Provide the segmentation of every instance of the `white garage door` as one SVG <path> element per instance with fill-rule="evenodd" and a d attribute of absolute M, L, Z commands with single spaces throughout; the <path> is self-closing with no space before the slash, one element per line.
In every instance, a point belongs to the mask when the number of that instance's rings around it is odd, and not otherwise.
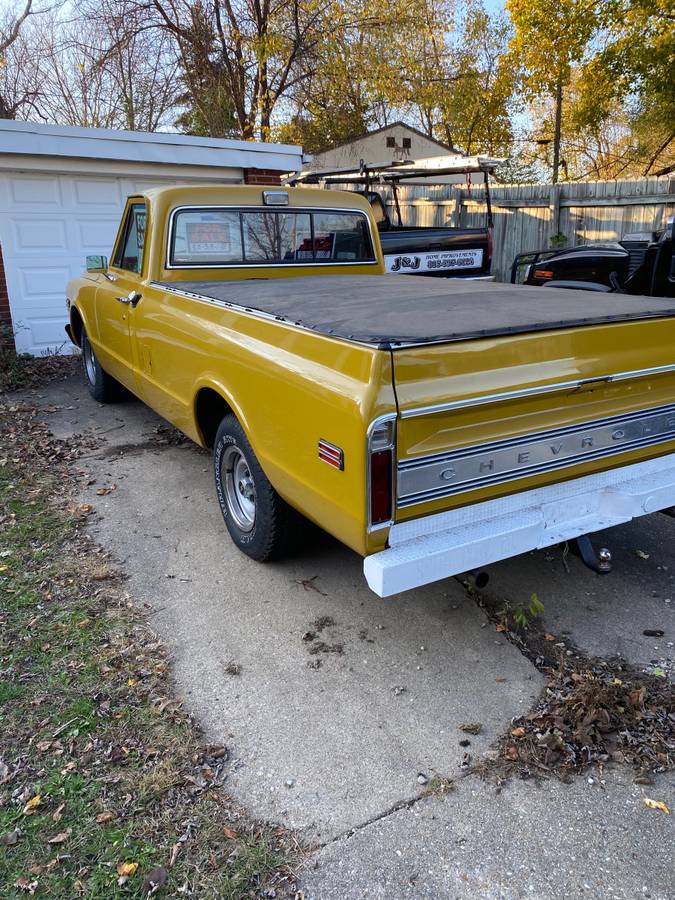
<path fill-rule="evenodd" d="M 126 196 L 152 186 L 175 182 L 175 179 L 145 179 L 61 174 L 48 175 L 6 171 L 0 174 L 0 245 L 3 256 L 17 350 L 37 355 L 55 351 L 69 352 L 70 344 L 63 330 L 66 323 L 65 288 L 69 279 L 81 274 L 87 254 L 110 254 Z"/>

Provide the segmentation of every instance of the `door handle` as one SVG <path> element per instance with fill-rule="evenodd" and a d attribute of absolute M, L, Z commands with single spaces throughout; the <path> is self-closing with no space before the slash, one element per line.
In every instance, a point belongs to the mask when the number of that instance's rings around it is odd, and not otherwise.
<path fill-rule="evenodd" d="M 142 298 L 142 295 L 132 290 L 128 296 L 118 296 L 115 298 L 117 301 L 126 305 L 130 305 L 134 308 L 136 307 Z"/>

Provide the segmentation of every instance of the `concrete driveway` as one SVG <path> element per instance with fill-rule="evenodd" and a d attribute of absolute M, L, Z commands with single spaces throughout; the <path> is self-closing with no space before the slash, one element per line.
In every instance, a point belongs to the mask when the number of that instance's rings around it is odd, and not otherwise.
<path fill-rule="evenodd" d="M 153 624 L 172 650 L 178 690 L 209 735 L 231 747 L 229 790 L 253 815 L 293 828 L 316 849 L 302 878 L 305 898 L 398 897 L 673 898 L 674 818 L 646 808 L 641 800 L 648 793 L 675 808 L 675 781 L 666 776 L 650 787 L 633 785 L 630 771 L 621 768 L 571 784 L 516 782 L 500 790 L 465 773 L 467 764 L 485 754 L 513 717 L 525 713 L 544 683 L 538 671 L 493 627 L 455 579 L 383 600 L 367 590 L 358 556 L 326 537 L 318 537 L 298 558 L 264 567 L 241 555 L 230 542 L 215 498 L 209 455 L 190 444 L 172 444 L 157 417 L 136 400 L 104 408 L 92 401 L 79 379 L 44 390 L 37 400 L 55 435 L 66 438 L 82 432 L 99 436 L 99 449 L 77 462 L 83 473 L 83 498 L 94 505 L 93 536 L 117 558 L 135 601 L 150 605 Z M 571 559 L 565 568 L 558 549 L 494 565 L 490 589 L 499 597 L 518 604 L 536 592 L 546 607 L 546 626 L 561 640 L 600 657 L 620 653 L 645 668 L 658 664 L 672 670 L 675 629 L 675 521 L 654 515 L 602 537 L 615 552 L 616 572 L 602 579 Z M 425 797 L 425 781 L 436 776 L 458 783 L 451 793 Z M 458 728 L 462 723 L 482 723 L 481 734 L 469 737 Z M 663 630 L 663 638 L 645 637 L 647 629 Z M 95 491 L 115 486 L 102 497 Z"/>

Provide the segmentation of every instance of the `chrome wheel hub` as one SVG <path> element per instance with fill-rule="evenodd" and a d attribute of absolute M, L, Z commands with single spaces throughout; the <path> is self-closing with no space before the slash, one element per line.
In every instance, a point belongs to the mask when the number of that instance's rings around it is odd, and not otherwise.
<path fill-rule="evenodd" d="M 224 453 L 221 465 L 221 470 L 225 491 L 225 497 L 229 513 L 242 531 L 251 531 L 255 523 L 256 505 L 255 485 L 247 462 L 240 449 L 233 445 L 229 445 Z"/>

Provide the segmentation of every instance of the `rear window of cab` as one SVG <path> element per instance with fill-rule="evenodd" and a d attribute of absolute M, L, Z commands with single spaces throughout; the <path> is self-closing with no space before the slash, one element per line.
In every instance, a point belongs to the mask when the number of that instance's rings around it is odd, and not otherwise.
<path fill-rule="evenodd" d="M 240 265 L 340 263 L 376 262 L 367 216 L 357 211 L 309 210 L 275 210 L 261 209 L 241 210 L 211 207 L 178 209 L 173 213 L 169 239 L 168 266 L 177 268 Z"/>

